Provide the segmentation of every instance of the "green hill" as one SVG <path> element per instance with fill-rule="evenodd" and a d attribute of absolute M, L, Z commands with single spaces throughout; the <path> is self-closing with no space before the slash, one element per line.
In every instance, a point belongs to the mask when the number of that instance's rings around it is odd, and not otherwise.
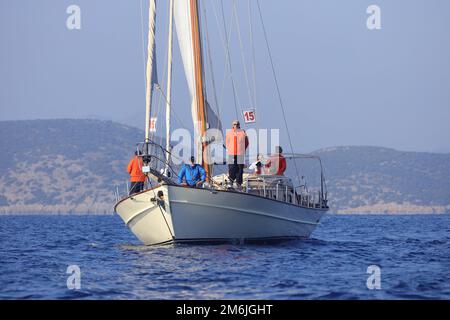
<path fill-rule="evenodd" d="M 128 177 L 125 168 L 132 154 L 135 143 L 142 140 L 143 132 L 135 128 L 108 121 L 90 120 L 68 120 L 4 121 L 0 122 L 0 213 L 111 213 L 115 198 L 114 194 L 117 187 L 124 191 Z M 331 212 L 350 213 L 384 212 L 389 213 L 437 213 L 450 212 L 450 154 L 440 154 L 409 152 L 402 152 L 391 149 L 376 147 L 337 147 L 320 150 L 314 153 L 323 158 L 328 187 Z"/>

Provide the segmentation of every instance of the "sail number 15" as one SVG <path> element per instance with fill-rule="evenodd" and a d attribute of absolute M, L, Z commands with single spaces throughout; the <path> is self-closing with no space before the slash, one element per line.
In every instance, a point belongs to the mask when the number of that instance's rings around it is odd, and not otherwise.
<path fill-rule="evenodd" d="M 254 109 L 250 109 L 252 110 L 247 110 L 243 111 L 243 114 L 245 123 L 252 123 L 256 122 L 256 114 Z"/>

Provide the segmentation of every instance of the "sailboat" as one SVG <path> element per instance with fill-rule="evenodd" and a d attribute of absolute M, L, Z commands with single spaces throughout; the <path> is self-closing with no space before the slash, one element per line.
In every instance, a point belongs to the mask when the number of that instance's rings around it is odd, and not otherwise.
<path fill-rule="evenodd" d="M 241 242 L 264 241 L 308 238 L 317 226 L 321 218 L 328 210 L 326 186 L 321 160 L 315 156 L 294 154 L 286 155 L 289 159 L 306 158 L 317 160 L 320 165 L 320 189 L 314 196 L 304 188 L 299 189 L 288 176 L 269 174 L 245 174 L 242 188 L 230 188 L 227 184 L 227 174 L 213 175 L 214 164 L 206 161 L 208 141 L 214 141 L 213 137 L 208 136 L 207 129 L 216 128 L 221 132 L 221 124 L 218 117 L 211 108 L 205 96 L 204 76 L 199 14 L 199 4 L 197 0 L 170 0 L 169 9 L 168 70 L 166 97 L 166 117 L 170 114 L 173 21 L 175 22 L 179 46 L 192 102 L 192 114 L 194 130 L 200 138 L 200 145 L 197 151 L 197 159 L 201 159 L 207 175 L 207 183 L 202 187 L 193 188 L 180 185 L 173 179 L 175 169 L 171 171 L 170 158 L 170 118 L 166 118 L 166 147 L 159 145 L 150 137 L 150 130 L 153 125 L 150 115 L 152 95 L 155 78 L 155 28 L 156 6 L 155 0 L 149 0 L 149 13 L 148 54 L 146 76 L 146 96 L 145 141 L 136 145 L 143 159 L 142 171 L 148 176 L 148 184 L 145 190 L 122 198 L 118 195 L 114 210 L 134 234 L 144 245 L 156 245 L 172 243 L 209 242 Z"/>

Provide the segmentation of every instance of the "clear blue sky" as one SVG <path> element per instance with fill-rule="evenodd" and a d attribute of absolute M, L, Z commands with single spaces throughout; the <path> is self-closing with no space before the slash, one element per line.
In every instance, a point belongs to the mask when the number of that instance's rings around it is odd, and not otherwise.
<path fill-rule="evenodd" d="M 303 152 L 338 145 L 378 145 L 404 150 L 450 152 L 450 0 L 344 0 L 260 0 L 292 137 L 296 151 Z M 0 0 L 0 120 L 51 118 L 92 118 L 109 119 L 142 128 L 144 113 L 144 69 L 141 34 L 140 0 Z M 252 1 L 257 68 L 258 127 L 281 128 L 281 142 L 286 143 L 283 123 L 255 5 Z M 225 125 L 235 117 L 230 81 L 224 81 L 225 56 L 214 12 L 220 8 L 218 0 L 208 0 L 207 13 L 221 113 Z M 186 120 L 189 115 L 186 89 L 178 51 L 175 56 L 173 104 L 178 116 Z M 235 27 L 231 35 L 232 58 L 241 109 L 250 106 Z M 159 78 L 163 81 L 167 10 L 165 1 L 158 1 L 158 26 Z M 237 0 L 244 45 L 244 54 L 249 64 L 251 55 L 248 37 L 248 6 L 246 0 Z M 367 7 L 372 4 L 380 5 L 382 30 L 370 31 L 366 28 Z M 81 30 L 66 29 L 67 6 L 75 4 L 81 7 Z M 233 1 L 223 0 L 228 27 Z M 147 1 L 143 0 L 145 21 L 147 17 Z M 174 126 L 180 125 L 175 119 Z"/>

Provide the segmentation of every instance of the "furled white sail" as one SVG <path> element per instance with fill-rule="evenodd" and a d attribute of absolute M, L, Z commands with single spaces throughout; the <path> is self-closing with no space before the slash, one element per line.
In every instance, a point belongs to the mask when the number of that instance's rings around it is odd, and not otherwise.
<path fill-rule="evenodd" d="M 172 73 L 173 39 L 173 6 L 174 0 L 169 0 L 169 21 L 168 44 L 168 52 L 167 61 L 168 59 L 167 71 L 166 104 L 166 150 L 168 151 L 166 154 L 166 158 L 165 175 L 169 176 L 170 161 L 171 155 L 170 153 L 171 149 L 170 143 L 171 123 L 171 97 L 172 77 Z"/>
<path fill-rule="evenodd" d="M 184 67 L 185 74 L 187 81 L 191 98 L 191 110 L 195 133 L 199 138 L 202 135 L 199 121 L 197 106 L 198 104 L 196 90 L 195 66 L 193 42 L 193 36 L 190 0 L 174 0 L 174 18 L 178 41 Z M 211 108 L 207 102 L 206 104 L 206 125 L 207 129 L 218 129 L 221 133 L 222 129 L 220 120 L 217 115 Z"/>
<path fill-rule="evenodd" d="M 149 0 L 149 20 L 148 43 L 148 52 L 146 70 L 146 106 L 145 129 L 145 141 L 148 142 L 149 141 L 150 121 L 151 110 L 152 92 L 153 84 L 157 83 L 156 57 L 155 34 L 156 8 L 156 4 L 155 0 Z"/>

